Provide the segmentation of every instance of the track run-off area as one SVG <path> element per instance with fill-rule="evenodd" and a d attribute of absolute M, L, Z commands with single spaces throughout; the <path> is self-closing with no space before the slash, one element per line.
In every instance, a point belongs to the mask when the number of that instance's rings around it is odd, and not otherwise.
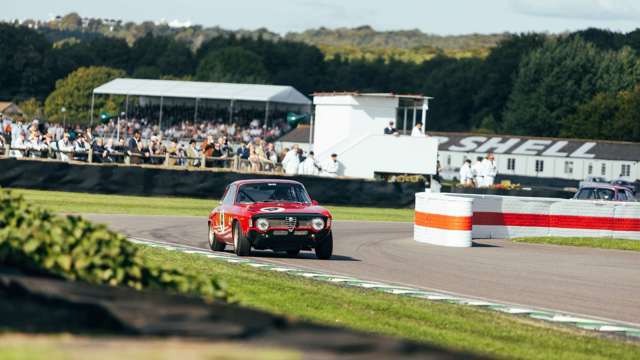
<path fill-rule="evenodd" d="M 334 237 L 334 257 L 330 260 L 318 260 L 312 252 L 302 252 L 298 258 L 289 258 L 283 254 L 266 251 L 254 251 L 253 256 L 261 262 L 391 284 L 525 307 L 586 316 L 605 321 L 612 321 L 637 327 L 640 322 L 640 252 L 516 243 L 505 240 L 477 240 L 472 248 L 449 248 L 417 243 L 412 239 L 413 227 L 411 223 L 389 222 L 335 221 L 333 225 Z M 170 216 L 92 215 L 85 216 L 121 232 L 130 237 L 168 244 L 184 245 L 208 251 L 206 217 Z"/>

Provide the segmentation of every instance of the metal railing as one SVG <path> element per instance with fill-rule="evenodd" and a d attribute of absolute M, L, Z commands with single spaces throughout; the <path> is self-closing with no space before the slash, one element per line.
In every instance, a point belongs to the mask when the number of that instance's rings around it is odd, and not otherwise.
<path fill-rule="evenodd" d="M 283 173 L 282 165 L 263 158 L 255 159 L 244 159 L 237 155 L 217 157 L 210 157 L 203 154 L 196 157 L 178 155 L 167 153 L 161 155 L 140 153 L 127 151 L 106 151 L 101 154 L 97 154 L 90 148 L 84 151 L 80 150 L 63 150 L 52 147 L 14 147 L 7 145 L 0 149 L 0 157 L 7 158 L 45 160 L 67 162 L 75 162 L 97 164 L 149 165 L 154 166 L 174 168 L 178 167 L 187 168 L 214 169 L 224 169 L 237 171 L 256 172 Z"/>

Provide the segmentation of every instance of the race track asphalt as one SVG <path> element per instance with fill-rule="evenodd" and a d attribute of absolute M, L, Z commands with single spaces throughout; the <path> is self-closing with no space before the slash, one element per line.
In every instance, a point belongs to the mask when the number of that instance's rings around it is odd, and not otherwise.
<path fill-rule="evenodd" d="M 356 277 L 365 280 L 380 281 L 430 290 L 436 290 L 483 299 L 567 312 L 640 325 L 640 252 L 515 243 L 503 240 L 477 240 L 473 248 L 448 248 L 418 243 L 412 240 L 412 223 L 334 221 L 334 257 L 328 261 L 317 260 L 312 252 L 303 252 L 298 259 L 267 251 L 254 252 L 261 260 Z M 87 215 L 90 219 L 107 224 L 113 229 L 138 238 L 207 248 L 207 226 L 205 217 L 134 216 L 128 215 Z"/>

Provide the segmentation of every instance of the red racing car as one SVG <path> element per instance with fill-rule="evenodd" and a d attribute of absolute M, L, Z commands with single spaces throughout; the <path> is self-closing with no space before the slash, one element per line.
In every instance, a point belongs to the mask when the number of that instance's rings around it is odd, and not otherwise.
<path fill-rule="evenodd" d="M 251 249 L 270 249 L 276 251 L 285 251 L 291 256 L 297 256 L 300 251 L 314 249 L 318 259 L 328 259 L 332 256 L 333 242 L 331 227 L 332 217 L 328 210 L 319 206 L 316 201 L 312 201 L 303 185 L 297 181 L 269 179 L 265 180 L 242 180 L 234 182 L 227 186 L 219 206 L 212 210 L 208 220 L 208 240 L 210 248 L 215 251 L 223 251 L 227 245 L 233 245 L 236 254 L 241 256 L 251 255 Z"/>

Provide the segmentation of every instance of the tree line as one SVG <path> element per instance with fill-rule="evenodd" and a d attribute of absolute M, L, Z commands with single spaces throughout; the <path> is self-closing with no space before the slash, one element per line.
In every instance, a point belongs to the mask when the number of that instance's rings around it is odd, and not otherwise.
<path fill-rule="evenodd" d="M 532 136 L 553 136 L 640 141 L 640 123 L 635 115 L 640 109 L 640 30 L 625 34 L 595 29 L 554 36 L 533 33 L 509 35 L 499 42 L 485 57 L 455 58 L 440 54 L 427 61 L 419 63 L 389 58 L 345 58 L 338 54 L 328 60 L 318 47 L 297 41 L 228 36 L 215 37 L 201 44 L 196 52 L 188 44 L 167 36 L 144 35 L 131 44 L 124 39 L 102 36 L 79 39 L 71 38 L 53 43 L 44 34 L 23 26 L 0 24 L 0 99 L 21 101 L 32 97 L 43 102 L 51 93 L 51 109 L 73 96 L 86 103 L 88 83 L 117 76 L 129 76 L 137 78 L 163 78 L 211 81 L 287 84 L 307 94 L 317 91 L 341 91 L 419 93 L 434 97 L 427 126 L 428 130 L 504 133 Z M 73 83 L 87 81 L 72 90 L 52 92 L 65 84 L 64 79 L 77 69 L 96 66 L 107 68 L 107 74 L 93 75 L 85 69 L 73 75 Z"/>

